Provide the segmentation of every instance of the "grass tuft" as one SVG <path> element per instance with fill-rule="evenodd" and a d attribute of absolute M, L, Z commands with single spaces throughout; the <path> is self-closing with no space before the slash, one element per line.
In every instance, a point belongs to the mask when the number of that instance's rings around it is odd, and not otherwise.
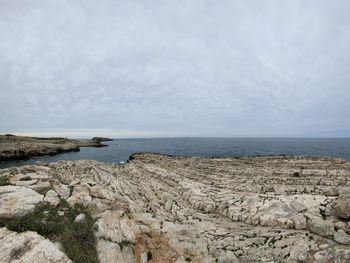
<path fill-rule="evenodd" d="M 0 186 L 2 186 L 11 185 L 11 184 L 8 177 L 6 176 L 0 176 Z"/>
<path fill-rule="evenodd" d="M 57 241 L 61 243 L 65 249 L 65 252 L 68 257 L 75 262 L 80 263 L 94 263 L 98 262 L 97 254 L 95 248 L 95 239 L 92 229 L 94 221 L 89 212 L 88 209 L 80 205 L 71 206 L 64 200 L 62 200 L 57 208 L 49 204 L 44 203 L 37 205 L 33 213 L 20 217 L 10 219 L 4 218 L 0 218 L 0 227 L 6 227 L 10 230 L 18 232 L 30 231 L 34 231 L 43 236 L 53 241 Z M 78 223 L 74 222 L 75 217 L 81 213 L 85 213 L 86 217 L 84 222 Z"/>

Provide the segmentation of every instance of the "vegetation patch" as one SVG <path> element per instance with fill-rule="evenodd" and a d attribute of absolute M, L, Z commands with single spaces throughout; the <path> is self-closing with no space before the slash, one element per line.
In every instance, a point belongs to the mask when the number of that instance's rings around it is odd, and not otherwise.
<path fill-rule="evenodd" d="M 2 186 L 11 185 L 11 184 L 8 177 L 6 176 L 0 176 L 0 186 Z"/>
<path fill-rule="evenodd" d="M 70 206 L 65 200 L 61 200 L 59 206 L 57 207 L 44 203 L 37 205 L 33 213 L 27 215 L 22 217 L 13 218 L 9 219 L 5 218 L 0 218 L 0 227 L 6 227 L 10 230 L 18 232 L 30 231 L 34 231 L 43 236 L 53 241 L 57 241 L 61 243 L 65 249 L 65 252 L 68 257 L 75 262 L 80 263 L 93 263 L 98 262 L 97 254 L 95 248 L 95 239 L 92 229 L 94 221 L 89 212 L 88 209 L 80 205 Z M 83 212 L 86 216 L 84 221 L 79 223 L 75 223 L 74 218 Z"/>

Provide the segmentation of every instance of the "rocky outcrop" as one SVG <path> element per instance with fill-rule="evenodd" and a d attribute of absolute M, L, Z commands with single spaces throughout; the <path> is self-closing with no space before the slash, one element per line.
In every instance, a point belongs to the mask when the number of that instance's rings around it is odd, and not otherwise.
<path fill-rule="evenodd" d="M 8 262 L 19 263 L 24 262 L 47 263 L 47 262 L 64 263 L 71 263 L 72 261 L 53 244 L 53 243 L 34 232 L 29 232 L 18 233 L 10 231 L 5 228 L 0 228 L 0 262 Z"/>
<path fill-rule="evenodd" d="M 0 218 L 10 218 L 14 217 L 23 216 L 33 211 L 37 204 L 43 201 L 43 196 L 39 194 L 33 190 L 29 188 L 21 186 L 7 186 L 0 186 Z"/>
<path fill-rule="evenodd" d="M 134 154 L 129 162 L 122 166 L 91 161 L 63 161 L 45 166 L 39 165 L 14 168 L 3 171 L 0 176 L 6 176 L 14 187 L 36 189 L 45 182 L 50 183 L 50 190 L 45 192 L 42 201 L 54 204 L 58 199 L 63 199 L 71 205 L 80 204 L 88 207 L 95 219 L 93 229 L 96 242 L 96 250 L 100 262 L 348 262 L 350 255 L 350 227 L 348 215 L 349 209 L 345 202 L 350 186 L 350 163 L 341 159 L 292 157 L 264 157 L 220 158 L 173 157 L 154 154 Z M 82 213 L 75 218 L 77 225 L 84 221 Z M 24 185 L 20 178 L 26 178 L 28 184 Z"/>
<path fill-rule="evenodd" d="M 75 140 L 64 138 L 55 137 L 53 138 L 41 138 L 20 136 L 8 135 L 0 135 L 0 161 L 16 160 L 23 159 L 27 159 L 34 156 L 47 155 L 54 155 L 60 153 L 66 152 L 79 151 L 81 147 L 102 147 L 108 145 L 101 144 L 101 141 L 91 140 Z"/>

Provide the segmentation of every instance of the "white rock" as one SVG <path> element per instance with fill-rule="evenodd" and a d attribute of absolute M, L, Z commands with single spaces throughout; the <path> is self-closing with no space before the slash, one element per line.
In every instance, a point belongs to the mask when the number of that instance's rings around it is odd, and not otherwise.
<path fill-rule="evenodd" d="M 226 252 L 222 252 L 220 256 L 218 257 L 217 262 L 220 263 L 233 263 L 240 262 L 239 260 L 232 251 L 224 251 Z"/>
<path fill-rule="evenodd" d="M 333 202 L 333 207 L 338 217 L 342 218 L 343 219 L 350 219 L 350 198 L 339 198 Z"/>
<path fill-rule="evenodd" d="M 18 186 L 0 186 L 0 217 L 11 218 L 17 216 L 22 216 L 31 212 L 32 212 L 37 204 L 43 201 L 44 196 L 39 194 L 33 190 L 26 187 Z"/>
<path fill-rule="evenodd" d="M 51 205 L 56 206 L 60 203 L 60 200 L 57 193 L 53 190 L 49 190 L 46 194 L 44 198 L 44 202 L 50 203 Z"/>
<path fill-rule="evenodd" d="M 339 193 L 340 198 L 341 197 L 348 198 L 350 198 L 350 186 L 341 186 L 337 189 Z"/>
<path fill-rule="evenodd" d="M 313 217 L 309 223 L 308 225 L 311 232 L 324 237 L 332 237 L 334 233 L 334 225 L 332 222 L 321 219 L 322 218 Z"/>
<path fill-rule="evenodd" d="M 308 256 L 308 249 L 306 245 L 301 244 L 299 245 L 293 246 L 290 251 L 290 256 L 288 260 L 288 262 L 294 262 L 295 259 L 297 263 L 298 262 L 305 262 Z"/>
<path fill-rule="evenodd" d="M 108 263 L 112 262 L 125 263 L 134 263 L 135 261 L 134 255 L 132 249 L 129 245 L 123 245 L 122 250 L 120 247 L 117 243 L 111 242 L 107 240 L 106 240 L 101 239 L 97 241 L 96 248 L 99 260 L 100 263 Z"/>
<path fill-rule="evenodd" d="M 44 181 L 38 181 L 36 184 L 28 186 L 32 189 L 36 191 L 45 190 L 43 189 L 51 188 L 51 183 L 48 181 L 42 182 Z"/>
<path fill-rule="evenodd" d="M 57 242 L 53 242 L 53 243 L 61 252 L 65 253 L 65 249 L 63 245 L 61 244 L 63 243 Z"/>
<path fill-rule="evenodd" d="M 332 258 L 331 255 L 329 255 L 327 251 L 320 251 L 316 253 L 315 254 L 314 256 L 315 262 L 322 263 L 326 263 L 331 262 Z"/>
<path fill-rule="evenodd" d="M 296 214 L 298 215 L 294 215 L 291 219 L 293 220 L 294 224 L 294 228 L 298 230 L 301 230 L 306 229 L 306 218 L 301 214 Z"/>
<path fill-rule="evenodd" d="M 86 217 L 87 216 L 83 213 L 82 213 L 77 216 L 76 217 L 74 220 L 75 223 L 83 223 L 85 221 Z"/>
<path fill-rule="evenodd" d="M 339 249 L 334 252 L 335 258 L 335 262 L 340 263 L 346 262 L 346 263 L 350 262 L 350 250 L 344 249 Z"/>
<path fill-rule="evenodd" d="M 5 228 L 1 228 L 0 231 L 0 261 L 2 262 L 25 263 L 25 262 L 46 263 L 67 263 L 72 261 L 51 242 L 43 237 L 34 232 L 26 232 L 18 233 L 10 231 Z"/>
<path fill-rule="evenodd" d="M 341 230 L 337 230 L 339 231 L 334 232 L 334 240 L 339 243 L 342 244 L 346 245 L 350 245 L 350 235 L 348 235 L 345 231 Z"/>
<path fill-rule="evenodd" d="M 60 198 L 65 199 L 67 199 L 70 195 L 70 187 L 66 185 L 62 184 L 58 184 L 60 185 L 53 185 L 54 190 L 57 192 L 60 197 Z"/>

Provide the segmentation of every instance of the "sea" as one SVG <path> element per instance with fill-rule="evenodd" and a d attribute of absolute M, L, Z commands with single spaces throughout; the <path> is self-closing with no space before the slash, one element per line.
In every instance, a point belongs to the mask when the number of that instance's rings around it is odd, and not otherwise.
<path fill-rule="evenodd" d="M 160 153 L 177 156 L 198 156 L 221 157 L 255 156 L 278 155 L 309 156 L 317 156 L 338 157 L 350 160 L 350 138 L 343 139 L 309 138 L 165 138 L 151 139 L 115 139 L 112 141 L 102 143 L 108 144 L 108 147 L 97 148 L 87 147 L 82 147 L 80 151 L 76 152 L 63 153 L 52 156 L 42 156 L 20 161 L 16 161 L 0 162 L 0 169 L 16 166 L 32 164 L 41 161 L 48 163 L 63 160 L 72 160 L 87 159 L 110 163 L 122 164 L 126 162 L 131 154 L 138 152 L 147 152 Z"/>

